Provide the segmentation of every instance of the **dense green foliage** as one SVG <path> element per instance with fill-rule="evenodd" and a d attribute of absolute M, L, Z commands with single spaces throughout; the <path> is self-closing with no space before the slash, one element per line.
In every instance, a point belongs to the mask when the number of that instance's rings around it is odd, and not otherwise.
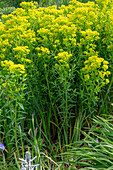
<path fill-rule="evenodd" d="M 14 7 L 6 7 L 4 8 L 0 8 L 0 18 L 3 14 L 7 14 L 6 15 L 11 13 L 12 12 L 16 10 L 16 8 Z"/>

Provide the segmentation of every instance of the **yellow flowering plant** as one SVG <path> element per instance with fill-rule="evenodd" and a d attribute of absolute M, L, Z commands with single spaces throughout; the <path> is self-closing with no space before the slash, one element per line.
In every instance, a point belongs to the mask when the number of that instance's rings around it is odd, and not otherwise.
<path fill-rule="evenodd" d="M 26 77 L 24 65 L 20 64 L 14 64 L 11 60 L 7 61 L 9 60 L 3 60 L 5 61 L 1 61 L 2 73 L 3 78 L 2 78 L 0 82 L 1 86 L 1 94 L 2 92 L 4 97 L 5 95 L 5 102 L 3 99 L 3 103 L 12 101 L 15 100 L 13 101 L 18 101 L 20 104 L 24 99 L 24 93 L 23 93 L 26 87 L 25 83 Z"/>
<path fill-rule="evenodd" d="M 10 128 L 14 129 L 13 133 L 11 130 L 10 134 L 11 134 L 15 137 L 14 139 L 15 143 L 18 143 L 17 142 L 17 130 L 16 132 L 17 125 L 17 121 L 19 124 L 19 118 L 20 120 L 22 116 L 19 112 L 24 111 L 24 107 L 23 105 L 25 101 L 26 79 L 26 75 L 24 65 L 20 64 L 15 64 L 10 60 L 3 60 L 5 61 L 1 61 L 1 69 L 0 73 L 1 77 L 0 82 L 1 104 L 0 103 L 1 109 L 1 113 L 2 117 L 9 117 L 6 121 L 6 125 L 5 129 L 7 129 L 9 125 L 8 123 L 10 117 L 10 120 L 15 122 L 15 124 L 12 123 L 10 127 Z M 8 144 L 8 150 L 11 154 L 13 145 L 10 143 L 11 137 L 10 135 L 8 138 L 6 137 Z M 18 156 L 19 156 L 18 145 L 16 144 L 17 149 Z M 5 112 L 5 116 L 4 114 Z"/>
<path fill-rule="evenodd" d="M 85 117 L 83 115 L 91 100 L 94 99 L 98 107 L 91 106 L 93 110 L 97 113 L 102 100 L 104 104 L 105 102 L 103 98 L 107 99 L 109 88 L 109 97 L 111 93 L 113 66 L 112 68 L 113 60 L 112 50 L 113 46 L 112 44 L 113 38 L 113 1 L 107 0 L 96 0 L 97 3 L 93 2 L 82 3 L 76 0 L 71 0 L 67 6 L 63 5 L 59 7 L 56 5 L 45 7 L 41 7 L 35 2 L 22 2 L 19 9 L 18 7 L 15 11 L 8 15 L 2 15 L 0 22 L 0 88 L 2 101 L 1 104 L 1 115 L 5 116 L 5 112 L 9 113 L 10 112 L 13 118 L 17 112 L 22 114 L 19 114 L 22 126 L 23 127 L 28 129 L 29 124 L 31 126 L 31 111 L 35 109 L 37 113 L 36 118 L 36 123 L 42 128 L 44 133 L 39 132 L 42 136 L 51 141 L 55 141 L 57 137 L 60 140 L 56 143 L 60 145 L 59 153 L 65 148 L 64 145 L 77 140 L 80 138 L 80 130 L 82 126 L 79 121 Z M 53 146 L 48 144 L 48 140 L 46 142 L 49 151 L 53 152 Z M 25 112 L 27 118 L 22 120 L 21 117 Z M 7 103 L 7 109 L 4 110 L 5 103 Z M 90 115 L 90 108 L 86 114 Z M 17 103 L 24 104 L 19 106 Z M 106 93 L 102 93 L 103 89 Z M 11 101 L 14 99 L 16 103 Z M 64 142 L 61 146 L 62 140 Z M 99 97 L 101 100 L 97 100 Z M 25 120 L 25 124 L 22 122 Z M 8 119 L 10 123 L 12 122 Z"/>
<path fill-rule="evenodd" d="M 102 87 L 106 86 L 110 81 L 109 82 L 109 78 L 108 78 L 111 73 L 109 72 L 111 71 L 108 71 L 109 62 L 105 60 L 103 59 L 105 58 L 100 58 L 96 55 L 89 57 L 88 60 L 87 59 L 84 63 L 84 67 L 81 70 L 81 76 L 83 81 L 84 87 L 84 88 L 87 92 L 88 96 L 91 96 L 89 97 L 88 98 L 88 104 L 90 104 L 91 100 L 96 100 L 97 102 L 99 98 L 98 97 L 98 93 L 101 91 Z"/>

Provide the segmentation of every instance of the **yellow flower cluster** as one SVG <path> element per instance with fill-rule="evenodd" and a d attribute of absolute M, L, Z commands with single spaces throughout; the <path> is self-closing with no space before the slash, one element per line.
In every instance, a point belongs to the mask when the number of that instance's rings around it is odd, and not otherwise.
<path fill-rule="evenodd" d="M 80 39 L 80 44 L 83 45 L 81 44 L 88 45 L 88 44 L 91 45 L 93 44 L 91 43 L 99 39 L 99 33 L 97 31 L 93 31 L 90 29 L 86 29 L 85 31 L 81 31 L 81 36 L 84 37 Z"/>
<path fill-rule="evenodd" d="M 108 71 L 108 66 L 109 62 L 105 60 L 103 59 L 105 58 L 99 58 L 99 57 L 95 55 L 96 56 L 92 56 L 88 58 L 89 59 L 84 62 L 85 67 L 82 68 L 82 73 L 84 76 L 85 81 L 90 83 L 93 84 L 91 83 L 95 84 L 96 82 L 100 82 L 104 84 L 104 83 L 108 84 L 109 83 L 109 79 L 105 78 L 110 74 L 110 71 Z"/>
<path fill-rule="evenodd" d="M 68 54 L 68 53 L 64 51 L 65 52 L 62 52 L 58 53 L 58 55 L 54 57 L 60 64 L 64 66 L 69 67 L 68 60 L 69 62 L 70 57 L 72 57 L 72 54 Z M 57 64 L 56 66 L 58 66 Z"/>
<path fill-rule="evenodd" d="M 29 51 L 28 46 L 18 46 L 14 48 L 13 49 L 15 55 L 14 55 L 18 60 L 21 59 L 19 60 L 23 62 L 24 61 L 31 62 L 31 60 L 27 59 L 26 60 L 26 55 L 29 54 L 30 50 Z"/>
<path fill-rule="evenodd" d="M 1 65 L 5 71 L 6 70 L 10 72 L 8 73 L 20 73 L 24 74 L 25 72 L 25 70 L 24 65 L 20 64 L 13 64 L 15 63 L 10 60 L 9 61 L 7 60 L 3 60 L 5 61 L 1 61 Z"/>
<path fill-rule="evenodd" d="M 43 63 L 47 62 L 45 61 L 49 59 L 48 58 L 50 57 L 50 52 L 48 48 L 41 46 L 40 47 L 36 47 L 35 49 L 37 54 L 37 57 L 40 57 L 43 61 Z M 46 60 L 44 60 L 45 58 Z"/>
<path fill-rule="evenodd" d="M 45 54 L 49 54 L 50 52 L 48 49 L 48 48 L 41 46 L 42 47 L 37 47 L 36 49 L 37 51 L 42 53 Z"/>
<path fill-rule="evenodd" d="M 33 8 L 35 9 L 37 7 L 35 6 L 39 4 L 36 2 L 30 1 L 32 2 L 25 3 L 27 2 L 22 2 L 20 5 L 21 7 L 26 9 Z"/>
<path fill-rule="evenodd" d="M 29 51 L 28 46 L 18 46 L 12 49 L 14 50 L 14 51 L 18 53 L 22 54 L 26 55 L 24 54 L 29 54 L 30 50 Z"/>

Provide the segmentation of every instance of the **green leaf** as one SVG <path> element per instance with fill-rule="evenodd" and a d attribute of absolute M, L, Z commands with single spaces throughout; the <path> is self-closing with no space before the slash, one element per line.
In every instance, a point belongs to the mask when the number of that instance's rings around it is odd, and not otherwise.
<path fill-rule="evenodd" d="M 18 104 L 22 110 L 24 110 L 24 106 L 20 103 L 18 103 Z"/>

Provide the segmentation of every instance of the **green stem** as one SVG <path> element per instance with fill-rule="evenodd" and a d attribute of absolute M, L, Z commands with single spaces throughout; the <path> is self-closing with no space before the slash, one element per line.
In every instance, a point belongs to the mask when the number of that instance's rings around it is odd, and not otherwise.
<path fill-rule="evenodd" d="M 37 154 L 37 160 L 39 163 L 40 153 L 40 152 L 38 144 L 36 137 L 37 132 L 35 128 L 35 126 L 34 122 L 35 124 L 34 119 L 34 115 L 32 115 L 32 121 L 33 127 L 33 131 L 34 145 L 35 151 Z"/>
<path fill-rule="evenodd" d="M 17 100 L 16 98 L 15 111 L 15 129 L 14 134 L 16 146 L 17 150 L 17 155 L 19 159 L 19 151 L 18 147 L 17 134 Z"/>
<path fill-rule="evenodd" d="M 46 74 L 46 79 L 48 90 L 50 100 L 50 104 L 52 107 L 52 109 L 54 113 L 55 119 L 58 126 L 58 121 L 55 110 L 54 109 L 53 103 L 51 97 L 51 93 L 49 83 L 48 76 Z M 50 122 L 51 114 L 49 116 L 49 122 Z M 45 71 L 48 72 L 46 69 L 46 68 L 45 66 Z M 49 126 L 48 126 L 50 130 L 50 123 Z"/>
<path fill-rule="evenodd" d="M 22 138 L 21 129 L 20 132 L 20 136 L 21 140 L 22 150 L 23 160 L 24 158 L 24 147 Z"/>
<path fill-rule="evenodd" d="M 65 98 L 66 102 L 65 109 L 66 116 L 65 120 L 66 134 L 66 146 L 68 143 L 67 135 L 68 133 L 68 105 L 67 92 L 67 80 L 65 76 Z"/>

